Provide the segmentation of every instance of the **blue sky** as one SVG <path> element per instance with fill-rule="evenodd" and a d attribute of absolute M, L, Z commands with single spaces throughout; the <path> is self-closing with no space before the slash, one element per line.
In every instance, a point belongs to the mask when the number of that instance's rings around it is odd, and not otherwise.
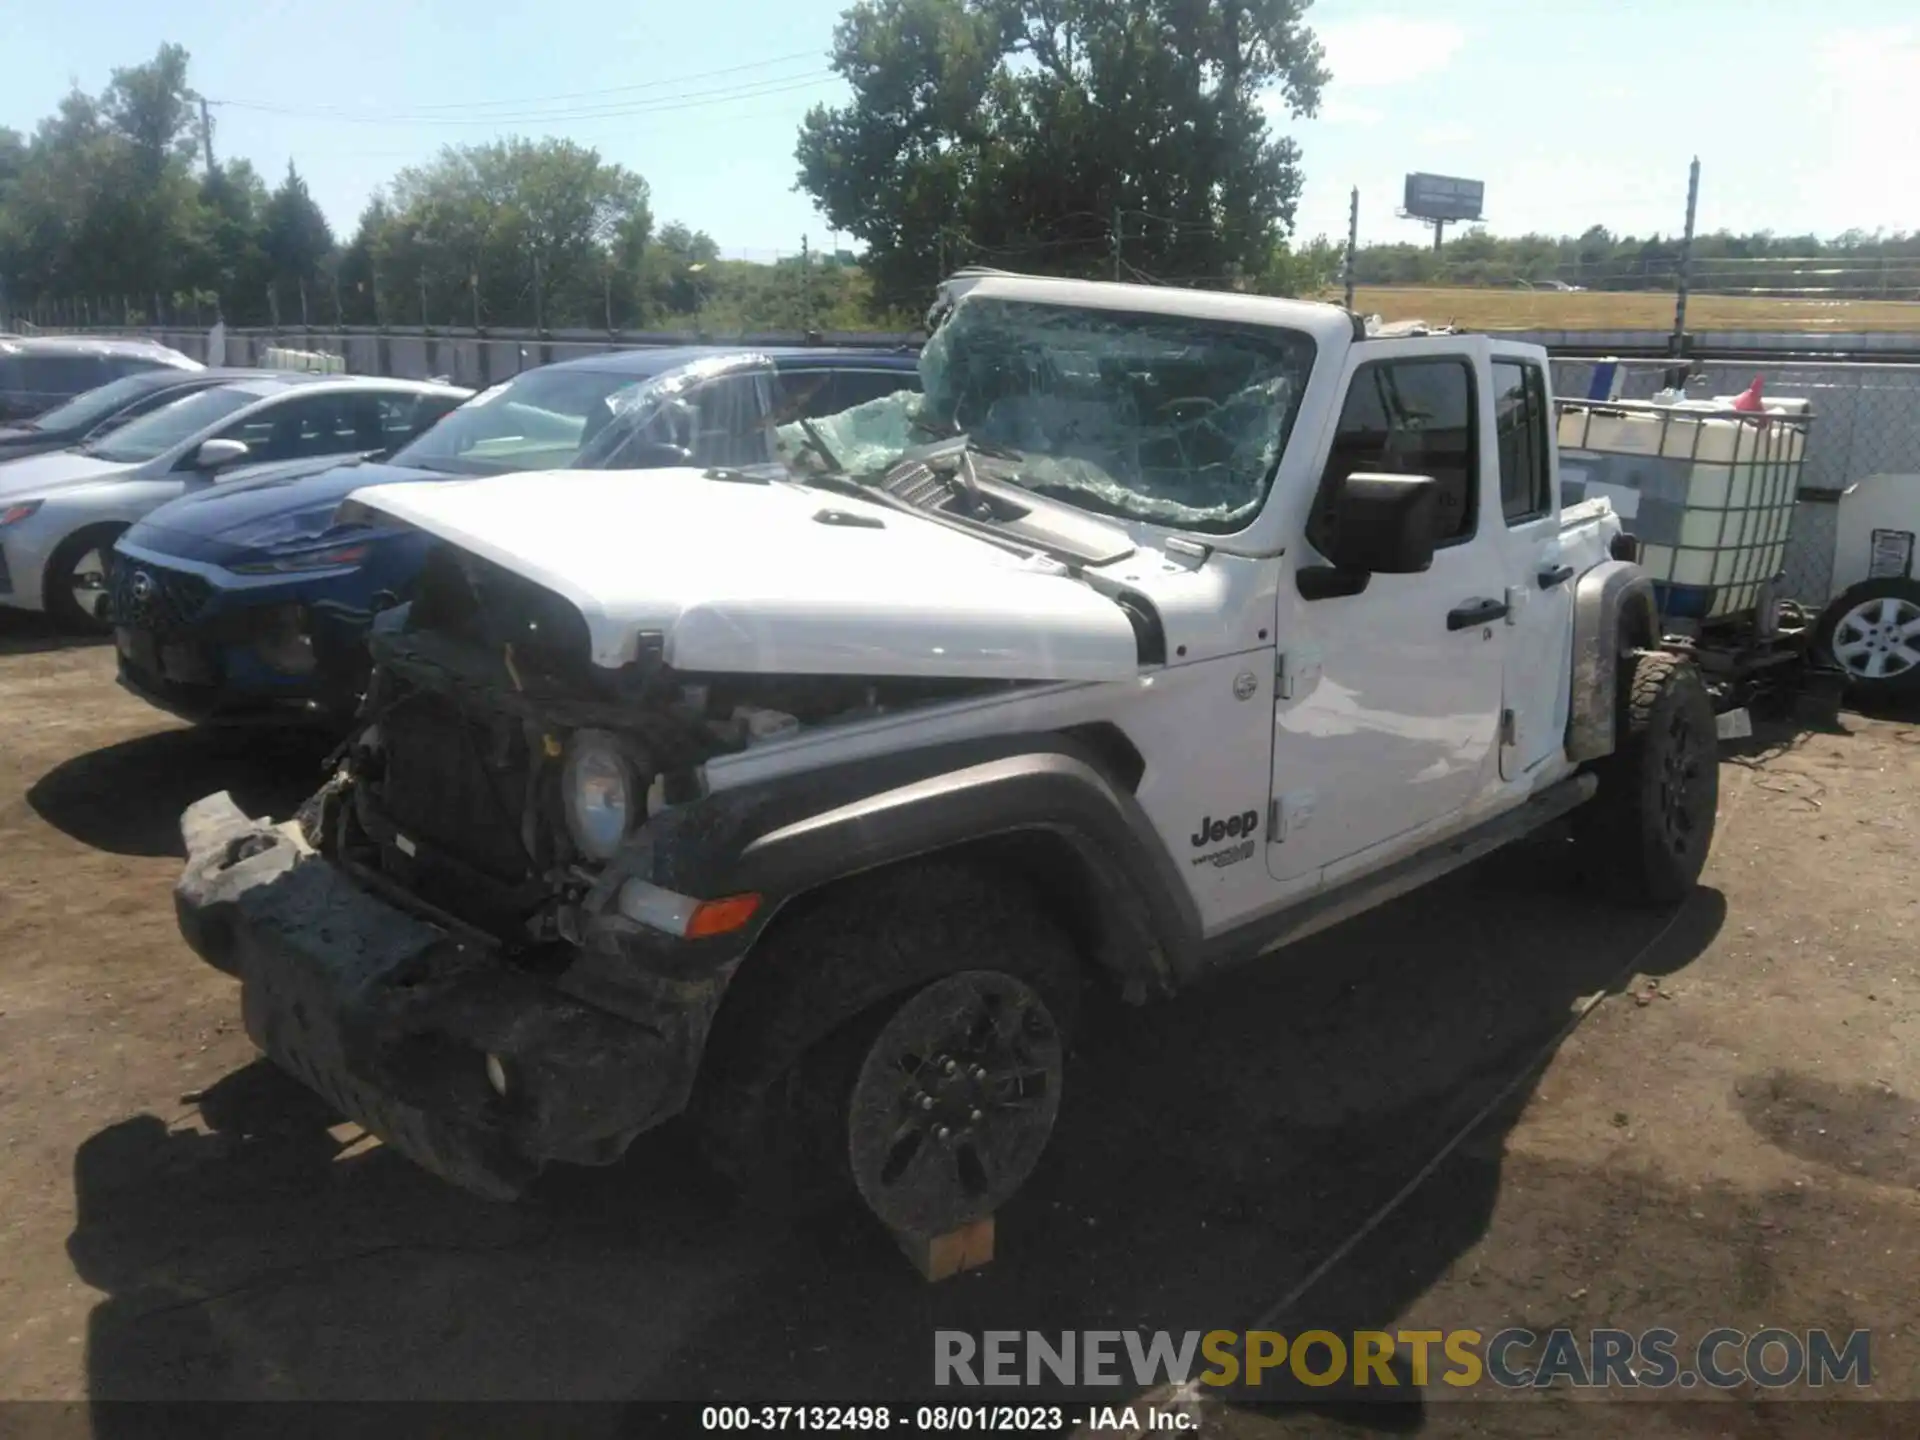
<path fill-rule="evenodd" d="M 1484 179 L 1488 225 L 1497 232 L 1576 232 L 1598 222 L 1624 234 L 1680 229 L 1689 157 L 1703 159 L 1702 227 L 1833 234 L 1849 228 L 1920 229 L 1920 8 L 1905 0 L 1320 0 L 1311 13 L 1335 72 L 1316 120 L 1279 120 L 1306 151 L 1302 234 L 1343 232 L 1349 185 L 1361 187 L 1363 239 L 1420 239 L 1420 227 L 1392 216 L 1404 171 L 1420 169 Z M 641 172 L 652 186 L 656 216 L 709 230 L 729 253 L 761 258 L 831 238 L 806 198 L 792 191 L 794 132 L 808 105 L 844 94 L 824 63 L 842 0 L 717 0 L 671 5 L 593 0 L 84 0 L 66 5 L 16 4 L 0 15 L 0 124 L 28 130 L 72 83 L 96 92 L 114 66 L 145 60 L 164 39 L 188 46 L 194 84 L 212 98 L 299 113 L 226 105 L 216 108 L 216 151 L 248 157 L 272 181 L 293 158 L 337 229 L 348 233 L 368 196 L 400 166 L 428 158 L 443 144 L 515 133 L 568 135 Z"/>

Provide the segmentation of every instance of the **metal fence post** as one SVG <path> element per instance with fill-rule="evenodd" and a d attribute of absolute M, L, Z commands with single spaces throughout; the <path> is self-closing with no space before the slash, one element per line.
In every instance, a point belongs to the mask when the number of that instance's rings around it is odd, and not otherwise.
<path fill-rule="evenodd" d="M 1675 318 L 1670 344 L 1671 353 L 1677 357 L 1685 354 L 1687 346 L 1686 316 L 1699 185 L 1700 163 L 1697 156 L 1691 161 L 1684 235 L 1677 269 Z"/>

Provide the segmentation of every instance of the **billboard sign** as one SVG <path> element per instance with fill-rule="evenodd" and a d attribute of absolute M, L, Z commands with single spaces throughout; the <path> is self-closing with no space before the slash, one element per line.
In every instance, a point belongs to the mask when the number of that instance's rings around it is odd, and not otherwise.
<path fill-rule="evenodd" d="M 1484 182 L 1422 173 L 1406 175 L 1404 209 L 1409 217 L 1439 221 L 1473 221 L 1482 218 Z"/>

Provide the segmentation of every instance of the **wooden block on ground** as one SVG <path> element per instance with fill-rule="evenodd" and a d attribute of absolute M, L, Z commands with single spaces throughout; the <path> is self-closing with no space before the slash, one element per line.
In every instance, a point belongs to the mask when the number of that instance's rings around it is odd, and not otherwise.
<path fill-rule="evenodd" d="M 994 1217 L 990 1215 L 938 1236 L 924 1236 L 896 1231 L 895 1237 L 902 1250 L 927 1281 L 936 1282 L 989 1263 L 994 1253 Z"/>

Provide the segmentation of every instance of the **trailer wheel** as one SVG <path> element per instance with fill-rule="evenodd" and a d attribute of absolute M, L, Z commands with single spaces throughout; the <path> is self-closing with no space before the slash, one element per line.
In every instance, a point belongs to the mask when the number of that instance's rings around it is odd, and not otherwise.
<path fill-rule="evenodd" d="M 1625 903 L 1662 906 L 1680 901 L 1693 889 L 1706 861 L 1716 820 L 1718 789 L 1716 719 L 1705 687 L 1693 665 L 1673 655 L 1645 650 L 1622 656 L 1615 751 L 1592 766 L 1600 785 L 1594 798 L 1573 813 L 1574 830 L 1587 873 Z"/>
<path fill-rule="evenodd" d="M 1884 577 L 1856 583 L 1830 605 L 1823 614 L 1815 636 L 1815 655 L 1845 673 L 1850 688 L 1862 696 L 1887 697 L 1910 695 L 1920 690 L 1920 582 L 1902 577 Z"/>

